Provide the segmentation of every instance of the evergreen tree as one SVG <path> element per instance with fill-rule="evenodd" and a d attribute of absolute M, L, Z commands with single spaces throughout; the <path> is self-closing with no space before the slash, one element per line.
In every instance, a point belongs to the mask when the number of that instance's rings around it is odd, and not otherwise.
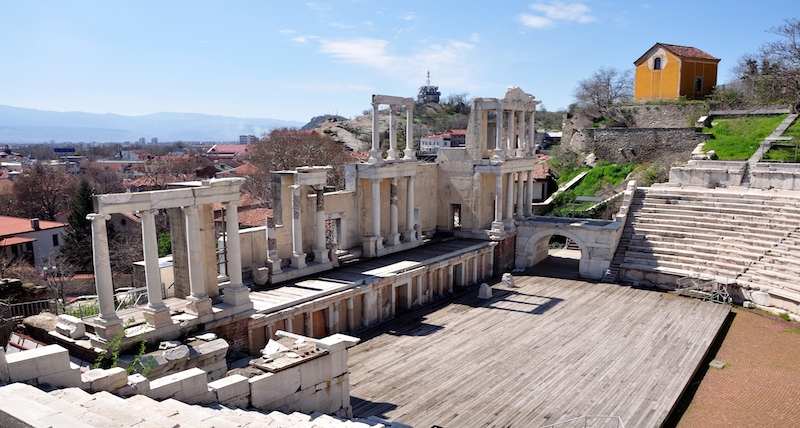
<path fill-rule="evenodd" d="M 68 220 L 67 234 L 62 237 L 64 241 L 59 250 L 61 260 L 73 266 L 78 273 L 93 273 L 92 252 L 92 242 L 91 221 L 85 217 L 94 211 L 92 199 L 93 190 L 88 181 L 83 180 L 70 202 L 71 211 Z"/>

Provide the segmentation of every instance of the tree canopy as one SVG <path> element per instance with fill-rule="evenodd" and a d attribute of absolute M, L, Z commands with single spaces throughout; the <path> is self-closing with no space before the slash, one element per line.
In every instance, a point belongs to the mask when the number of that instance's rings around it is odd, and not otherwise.
<path fill-rule="evenodd" d="M 590 111 L 594 110 L 598 111 L 613 104 L 621 102 L 627 102 L 633 99 L 634 93 L 634 85 L 633 72 L 630 70 L 621 71 L 615 68 L 602 67 L 593 73 L 591 77 L 578 82 L 578 86 L 574 89 L 572 95 L 576 99 L 578 106 Z"/>

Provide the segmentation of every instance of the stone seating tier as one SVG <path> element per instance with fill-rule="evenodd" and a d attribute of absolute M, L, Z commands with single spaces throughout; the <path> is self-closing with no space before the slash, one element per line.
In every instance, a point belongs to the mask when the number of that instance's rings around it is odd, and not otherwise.
<path fill-rule="evenodd" d="M 740 204 L 729 204 L 729 206 L 720 206 L 716 204 L 703 205 L 699 204 L 667 204 L 663 203 L 649 202 L 642 207 L 642 212 L 648 213 L 657 212 L 670 212 L 679 213 L 694 212 L 698 214 L 736 215 L 751 216 L 766 218 L 781 216 L 786 219 L 800 220 L 800 214 L 797 210 L 781 209 L 780 210 L 772 209 L 766 206 L 751 206 Z"/>
<path fill-rule="evenodd" d="M 722 236 L 712 233 L 699 232 L 694 230 L 688 231 L 683 231 L 671 229 L 660 225 L 649 225 L 652 227 L 647 227 L 639 226 L 636 230 L 636 235 L 644 235 L 646 238 L 652 235 L 656 235 L 662 238 L 670 238 L 674 242 L 678 242 L 685 239 L 690 239 L 702 241 L 707 245 L 729 248 L 734 247 L 754 247 L 762 253 L 767 251 L 773 247 L 776 239 L 765 239 L 761 236 L 738 235 Z"/>
<path fill-rule="evenodd" d="M 692 233 L 696 231 L 701 231 L 722 236 L 739 236 L 744 233 L 753 235 L 761 238 L 765 240 L 776 239 L 780 239 L 788 235 L 786 228 L 779 228 L 761 227 L 753 222 L 743 222 L 719 220 L 715 220 L 711 219 L 702 221 L 678 221 L 666 219 L 646 218 L 638 218 L 634 227 L 635 231 L 640 225 L 643 229 L 649 226 L 675 231 L 683 231 L 688 233 Z"/>
<path fill-rule="evenodd" d="M 718 260 L 719 254 L 715 252 L 705 251 L 701 248 L 694 247 L 664 246 L 647 246 L 629 245 L 628 250 L 631 254 L 648 255 L 652 255 L 652 257 L 657 257 L 661 255 L 672 255 L 684 257 L 695 258 L 701 260 Z M 743 266 L 748 266 L 757 260 L 757 257 L 743 253 L 729 254 L 725 257 L 729 262 Z M 751 258 L 746 258 L 741 256 L 748 256 Z"/>
<path fill-rule="evenodd" d="M 654 257 L 645 256 L 639 258 L 634 251 L 630 255 L 626 254 L 623 264 L 627 269 L 631 265 L 640 265 L 666 267 L 683 270 L 694 273 L 702 273 L 715 274 L 723 277 L 728 276 L 732 281 L 741 272 L 742 266 L 735 264 L 712 260 L 698 260 L 690 257 L 686 257 L 667 255 L 658 255 Z"/>
<path fill-rule="evenodd" d="M 729 255 L 730 254 L 743 259 L 750 260 L 756 260 L 763 254 L 769 251 L 771 247 L 767 245 L 763 244 L 759 246 L 755 245 L 751 245 L 752 241 L 742 238 L 728 238 L 716 242 L 714 246 L 710 246 L 707 239 L 684 238 L 672 237 L 654 234 L 648 235 L 636 235 L 639 237 L 630 241 L 628 245 L 635 245 L 655 247 L 664 247 L 680 249 L 691 249 L 695 251 L 708 253 Z"/>
<path fill-rule="evenodd" d="M 143 428 L 158 427 L 251 427 L 307 427 L 332 427 L 374 428 L 387 427 L 403 428 L 408 426 L 398 423 L 388 423 L 377 418 L 349 420 L 341 419 L 318 413 L 310 414 L 247 410 L 217 404 L 205 406 L 187 404 L 173 399 L 158 401 L 142 395 L 135 395 L 126 399 L 106 392 L 88 393 L 78 388 L 57 389 L 48 393 L 28 384 L 17 383 L 0 387 L 0 397 L 6 404 L 5 409 L 17 409 L 13 415 L 24 420 L 30 426 L 52 426 L 121 428 L 134 426 Z"/>

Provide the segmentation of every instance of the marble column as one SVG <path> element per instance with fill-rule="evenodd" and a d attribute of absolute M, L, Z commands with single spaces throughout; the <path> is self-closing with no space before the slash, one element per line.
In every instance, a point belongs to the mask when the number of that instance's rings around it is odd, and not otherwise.
<path fill-rule="evenodd" d="M 532 215 L 532 204 L 534 192 L 534 169 L 528 171 L 526 195 L 525 199 L 524 214 L 526 217 Z"/>
<path fill-rule="evenodd" d="M 397 193 L 398 185 L 397 187 L 398 178 L 392 178 L 390 184 L 390 232 L 387 238 L 387 245 L 392 246 L 400 244 L 401 236 L 398 230 L 398 197 Z"/>
<path fill-rule="evenodd" d="M 191 294 L 186 299 L 186 313 L 200 317 L 212 312 L 212 303 L 205 291 L 204 261 L 202 257 L 202 245 L 200 233 L 198 206 L 188 206 L 184 208 L 184 213 L 186 220 L 186 230 L 188 253 L 189 274 L 190 290 Z"/>
<path fill-rule="evenodd" d="M 390 105 L 389 112 L 389 128 L 390 148 L 387 152 L 387 156 L 386 160 L 391 161 L 399 159 L 399 152 L 397 149 L 397 126 L 394 106 Z"/>
<path fill-rule="evenodd" d="M 516 203 L 515 219 L 521 219 L 523 216 L 523 212 L 524 182 L 523 171 L 520 171 L 516 173 L 517 175 L 517 181 L 516 186 L 517 190 Z"/>
<path fill-rule="evenodd" d="M 379 110 L 380 104 L 374 103 L 372 105 L 373 109 L 372 118 L 372 147 L 369 153 L 369 158 L 367 162 L 369 164 L 376 164 L 381 162 L 382 158 L 379 145 L 380 144 L 379 137 L 380 139 L 379 132 L 378 122 Z"/>
<path fill-rule="evenodd" d="M 300 185 L 292 185 L 288 187 L 291 189 L 292 197 L 292 244 L 293 252 L 291 258 L 291 267 L 298 269 L 302 269 L 307 267 L 306 260 L 306 255 L 303 251 L 302 226 L 301 217 L 301 191 L 304 186 Z"/>
<path fill-rule="evenodd" d="M 145 317 L 149 326 L 154 328 L 158 328 L 172 324 L 168 307 L 163 303 L 162 294 L 160 269 L 158 257 L 158 247 L 156 226 L 154 217 L 158 212 L 158 210 L 143 210 L 139 212 L 142 222 L 142 233 L 143 251 L 145 266 L 146 283 L 148 295 L 148 303 L 144 310 Z"/>
<path fill-rule="evenodd" d="M 269 342 L 269 340 L 273 340 L 275 331 L 275 323 L 271 323 L 266 326 L 265 330 L 266 338 L 266 342 Z"/>
<path fill-rule="evenodd" d="M 370 323 L 369 321 L 370 319 L 369 315 L 370 307 L 369 303 L 370 297 L 370 292 L 366 292 L 361 295 L 362 301 L 362 327 L 369 327 Z"/>
<path fill-rule="evenodd" d="M 503 173 L 496 173 L 495 198 L 495 207 L 494 220 L 492 224 L 492 231 L 497 232 L 502 232 L 503 228 L 502 206 L 503 200 Z"/>
<path fill-rule="evenodd" d="M 290 333 L 294 332 L 293 331 L 293 316 L 291 316 L 284 320 L 284 330 Z"/>
<path fill-rule="evenodd" d="M 274 220 L 273 216 L 267 216 L 267 242 L 268 252 L 266 262 L 268 268 L 271 275 L 275 275 L 282 272 L 281 265 L 281 260 L 278 256 L 277 245 L 277 237 Z"/>
<path fill-rule="evenodd" d="M 327 310 L 328 314 L 326 321 L 326 334 L 331 335 L 337 333 L 338 321 L 338 314 L 339 302 L 336 302 L 330 305 L 329 305 Z"/>
<path fill-rule="evenodd" d="M 372 236 L 376 238 L 376 250 L 384 249 L 383 243 L 383 239 L 381 235 L 381 216 L 380 185 L 381 179 L 369 179 L 372 183 Z"/>
<path fill-rule="evenodd" d="M 534 109 L 531 113 L 529 121 L 529 131 L 530 137 L 528 149 L 528 155 L 534 155 L 536 150 L 535 143 L 536 130 L 535 127 L 535 106 Z"/>
<path fill-rule="evenodd" d="M 409 161 L 416 161 L 414 146 L 413 127 L 413 104 L 407 106 L 407 120 L 406 129 L 407 127 L 406 136 L 406 147 L 404 151 L 404 160 Z"/>
<path fill-rule="evenodd" d="M 249 293 L 249 289 L 243 285 L 242 275 L 241 247 L 240 242 L 238 216 L 238 201 L 230 201 L 224 203 L 225 207 L 226 223 L 226 242 L 228 265 L 229 284 L 224 288 L 223 295 L 224 303 L 234 306 L 246 305 L 250 303 Z"/>
<path fill-rule="evenodd" d="M 383 321 L 384 314 L 383 307 L 383 294 L 382 287 L 379 287 L 376 292 L 377 298 L 377 302 L 376 306 L 377 312 L 377 321 L 379 322 Z"/>
<path fill-rule="evenodd" d="M 479 256 L 477 254 L 476 256 L 472 258 L 472 283 L 478 284 L 477 283 L 479 282 L 478 271 Z"/>
<path fill-rule="evenodd" d="M 313 338 L 314 337 L 313 326 L 313 312 L 305 312 L 304 315 L 304 335 L 307 337 Z"/>
<path fill-rule="evenodd" d="M 507 173 L 506 202 L 504 220 L 508 220 L 513 219 L 514 199 L 514 172 Z"/>
<path fill-rule="evenodd" d="M 326 244 L 326 218 L 324 202 L 324 187 L 322 185 L 314 188 L 316 195 L 316 235 L 314 252 L 315 262 L 320 263 L 330 263 L 329 253 Z"/>
<path fill-rule="evenodd" d="M 92 222 L 92 244 L 96 291 L 98 296 L 99 316 L 95 321 L 95 333 L 103 340 L 107 341 L 122 331 L 122 321 L 115 312 L 113 283 L 108 244 L 106 221 L 112 217 L 106 214 L 98 214 L 90 213 L 86 218 Z"/>
<path fill-rule="evenodd" d="M 525 139 L 525 133 L 526 129 L 525 125 L 525 121 L 527 114 L 525 110 L 519 112 L 518 117 L 518 124 L 519 136 L 518 143 L 519 147 L 516 153 L 517 157 L 524 157 L 527 153 L 527 145 Z"/>
<path fill-rule="evenodd" d="M 447 266 L 447 289 L 448 293 L 453 293 L 454 285 L 454 267 L 452 264 Z"/>
<path fill-rule="evenodd" d="M 506 157 L 512 157 L 516 155 L 517 138 L 515 126 L 515 119 L 514 121 L 515 114 L 515 110 L 508 110 L 508 119 L 507 142 L 507 146 Z"/>
<path fill-rule="evenodd" d="M 423 304 L 423 275 L 421 274 L 417 276 L 416 277 L 416 287 L 417 305 L 420 306 Z"/>
<path fill-rule="evenodd" d="M 415 200 L 414 191 L 414 177 L 409 175 L 407 182 L 407 196 L 406 207 L 407 211 L 406 216 L 406 228 L 403 239 L 408 242 L 417 241 L 416 237 L 414 213 Z"/>
<path fill-rule="evenodd" d="M 355 328 L 354 299 L 353 297 L 347 299 L 347 331 L 352 332 Z"/>
<path fill-rule="evenodd" d="M 497 112 L 496 125 L 496 139 L 493 160 L 501 160 L 504 155 L 504 151 L 503 128 L 503 112 L 502 108 L 498 106 L 496 112 Z"/>

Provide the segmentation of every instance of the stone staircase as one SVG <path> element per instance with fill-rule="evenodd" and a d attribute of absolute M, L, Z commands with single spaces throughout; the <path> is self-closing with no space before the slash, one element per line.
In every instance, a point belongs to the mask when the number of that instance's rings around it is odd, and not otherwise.
<path fill-rule="evenodd" d="M 800 194 L 789 197 L 777 197 L 775 193 L 751 191 L 741 195 L 741 189 L 676 188 L 656 184 L 648 190 L 644 199 L 636 202 L 637 207 L 632 209 L 624 236 L 629 236 L 624 249 L 622 241 L 617 252 L 624 251 L 624 256 L 619 266 L 623 270 L 661 273 L 678 277 L 693 276 L 712 276 L 729 283 L 759 261 L 763 255 L 772 251 L 800 226 Z"/>
<path fill-rule="evenodd" d="M 762 160 L 764 153 L 770 150 L 772 141 L 778 140 L 781 136 L 797 118 L 799 114 L 789 114 L 764 141 L 760 142 L 759 147 L 747 162 L 745 172 L 741 184 L 742 187 L 750 187 L 751 179 L 750 172 L 754 170 L 759 162 Z"/>
<path fill-rule="evenodd" d="M 17 427 L 122 428 L 130 427 L 149 428 L 153 427 L 186 428 L 194 427 L 201 428 L 213 427 L 224 428 L 242 427 L 255 428 L 262 427 L 337 428 L 341 427 L 378 428 L 384 427 L 405 428 L 409 426 L 397 423 L 390 423 L 374 417 L 367 419 L 346 420 L 318 413 L 309 415 L 297 412 L 289 413 L 248 410 L 217 404 L 203 406 L 187 404 L 173 399 L 158 401 L 142 395 L 135 395 L 128 398 L 122 398 L 107 392 L 89 393 L 78 388 L 55 389 L 48 392 L 25 383 L 14 383 L 0 387 L 0 425 Z"/>
<path fill-rule="evenodd" d="M 635 191 L 633 200 L 631 202 L 625 225 L 613 258 L 609 267 L 600 281 L 606 283 L 613 283 L 617 282 L 620 266 L 624 259 L 625 253 L 630 243 L 632 235 L 634 234 L 634 229 L 631 221 L 642 207 L 646 192 L 644 188 L 640 188 Z"/>

